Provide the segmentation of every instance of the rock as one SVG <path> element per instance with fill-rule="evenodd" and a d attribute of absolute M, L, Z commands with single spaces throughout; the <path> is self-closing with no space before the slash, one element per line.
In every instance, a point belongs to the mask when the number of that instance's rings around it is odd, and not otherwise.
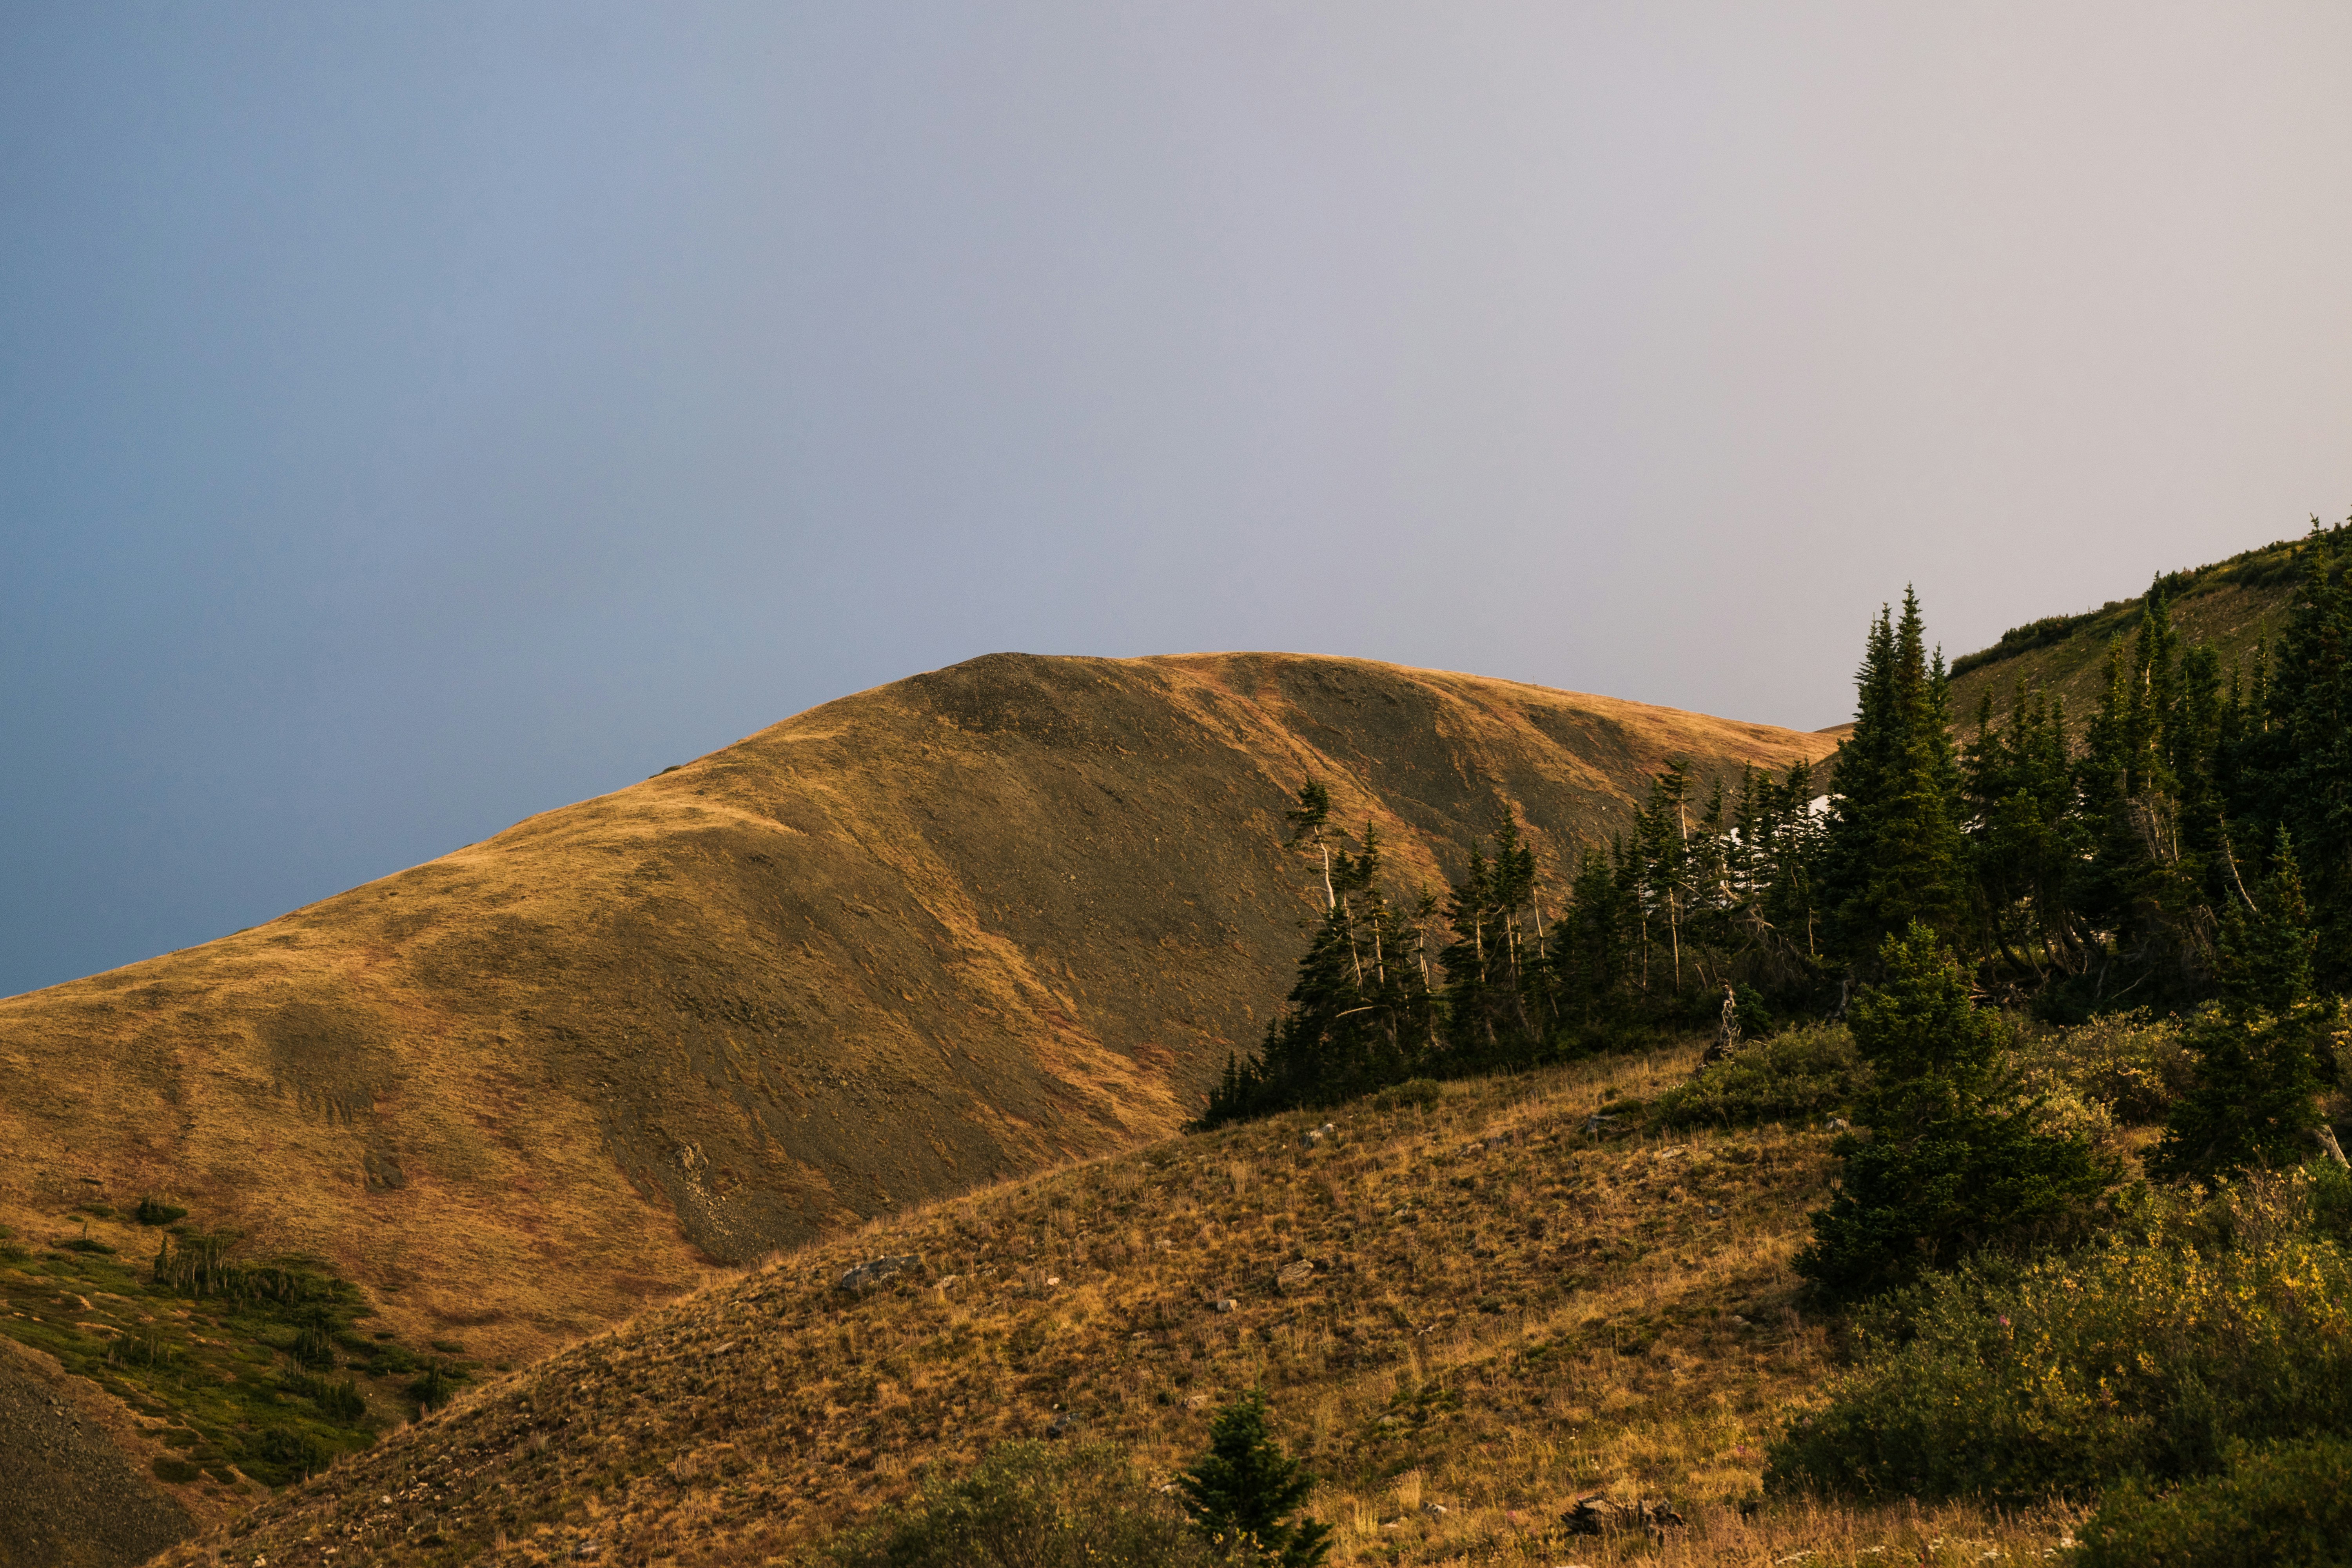
<path fill-rule="evenodd" d="M 1318 1145 L 1324 1141 L 1326 1134 L 1322 1129 L 1310 1129 L 1304 1134 L 1303 1141 L 1307 1146 L 1311 1148 Z"/>
<path fill-rule="evenodd" d="M 1639 1529 L 1661 1535 L 1665 1528 L 1683 1526 L 1682 1516 L 1663 1502 L 1643 1500 L 1629 1504 L 1619 1504 L 1601 1493 L 1581 1498 L 1560 1516 L 1567 1533 L 1598 1535 L 1609 1531 Z"/>
<path fill-rule="evenodd" d="M 1589 1134 L 1596 1134 L 1607 1129 L 1614 1121 L 1614 1117 L 1596 1110 L 1586 1118 L 1583 1124 L 1583 1131 Z"/>
<path fill-rule="evenodd" d="M 1218 1299 L 1214 1303 L 1214 1310 L 1221 1313 L 1234 1311 L 1238 1310 L 1239 1302 L 1233 1299 Z"/>
<path fill-rule="evenodd" d="M 1062 1411 L 1046 1426 L 1046 1436 L 1051 1438 L 1059 1438 L 1069 1436 L 1082 1429 L 1083 1423 L 1073 1412 Z"/>
<path fill-rule="evenodd" d="M 836 1284 L 836 1289 L 857 1294 L 878 1285 L 891 1277 L 918 1266 L 920 1260 L 918 1256 L 882 1257 L 849 1269 Z"/>
<path fill-rule="evenodd" d="M 1312 1279 L 1316 1266 L 1311 1261 L 1300 1260 L 1286 1266 L 1277 1271 L 1276 1279 L 1278 1287 L 1286 1292 L 1304 1286 Z"/>

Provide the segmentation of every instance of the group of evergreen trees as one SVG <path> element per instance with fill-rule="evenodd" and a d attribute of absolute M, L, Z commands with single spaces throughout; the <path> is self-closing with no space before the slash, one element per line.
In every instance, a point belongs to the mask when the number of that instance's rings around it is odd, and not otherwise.
<path fill-rule="evenodd" d="M 1204 1121 L 1338 1100 L 1389 1082 L 1519 1065 L 1647 1025 L 1702 1023 L 1732 986 L 1747 1016 L 1840 1012 L 1853 985 L 1876 977 L 1885 944 L 1920 925 L 1959 959 L 1975 988 L 2067 1021 L 2123 1005 L 2186 1009 L 2225 996 L 2233 952 L 2308 951 L 2308 992 L 2352 987 L 2352 528 L 2319 530 L 2300 547 L 2300 586 L 2277 642 L 2227 672 L 2211 648 L 2182 644 L 2166 579 L 2151 586 L 2136 635 L 2111 644 L 2099 708 L 2075 731 L 2055 695 L 2021 683 L 2001 712 L 1987 696 L 1961 741 L 1947 668 L 1928 643 L 1916 595 L 1873 621 L 1858 676 L 1855 726 L 1836 754 L 1825 801 L 1806 766 L 1703 780 L 1678 760 L 1656 775 L 1627 833 L 1582 848 L 1572 866 L 1542 867 L 1507 813 L 1448 898 L 1396 896 L 1383 883 L 1382 845 L 1370 825 L 1350 847 L 1319 784 L 1303 787 L 1289 822 L 1318 878 L 1322 910 L 1289 997 L 1255 1058 L 1232 1061 Z M 2272 996 L 2263 1016 L 2287 1019 L 2302 1001 Z"/>

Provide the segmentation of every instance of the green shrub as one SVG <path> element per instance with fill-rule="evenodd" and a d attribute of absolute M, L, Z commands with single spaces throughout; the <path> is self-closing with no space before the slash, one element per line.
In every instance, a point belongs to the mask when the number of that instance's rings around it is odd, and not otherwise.
<path fill-rule="evenodd" d="M 270 1428 L 260 1434 L 257 1440 L 247 1445 L 238 1467 L 268 1487 L 281 1487 L 325 1471 L 332 1462 L 335 1449 L 315 1435 L 286 1428 Z"/>
<path fill-rule="evenodd" d="M 151 1469 L 157 1479 L 167 1483 L 177 1485 L 191 1483 L 197 1479 L 201 1472 L 198 1466 L 186 1460 L 166 1456 L 160 1456 L 152 1462 Z"/>
<path fill-rule="evenodd" d="M 2056 1495 L 2083 1498 L 2130 1474 L 2168 1480 L 2218 1472 L 2236 1444 L 2302 1437 L 2339 1428 L 2352 1400 L 2352 1257 L 2321 1231 L 2330 1220 L 2325 1199 L 2344 1179 L 2295 1173 L 2250 1181 L 2203 1202 L 2143 1191 L 2116 1228 L 2092 1249 L 2021 1265 L 1993 1260 L 1929 1282 L 1854 1323 L 1858 1364 L 1830 1384 L 1828 1407 L 1796 1423 L 1771 1448 L 1767 1486 L 1870 1498 L 1978 1496 L 2021 1504 Z"/>
<path fill-rule="evenodd" d="M 1846 1108 L 1863 1080 L 1864 1068 L 1850 1031 L 1842 1025 L 1806 1025 L 1748 1043 L 1726 1058 L 1704 1067 L 1693 1079 L 1664 1093 L 1654 1103 L 1654 1115 L 1663 1126 L 1740 1125 L 1811 1118 Z"/>
<path fill-rule="evenodd" d="M 929 1485 L 919 1499 L 887 1511 L 877 1522 L 832 1542 L 825 1555 L 845 1568 L 1148 1568 L 1215 1563 L 1206 1544 L 1166 1501 L 1140 1481 L 1114 1449 L 1089 1446 L 1059 1450 L 1037 1442 L 1000 1445 L 962 1479 Z"/>
<path fill-rule="evenodd" d="M 446 1403 L 457 1384 L 457 1379 L 443 1363 L 436 1362 L 427 1367 L 423 1374 L 409 1384 L 407 1391 L 422 1411 L 429 1411 Z"/>
<path fill-rule="evenodd" d="M 142 1196 L 132 1213 L 132 1216 L 139 1225 L 145 1226 L 163 1226 L 185 1218 L 188 1210 L 166 1204 L 152 1196 Z"/>
<path fill-rule="evenodd" d="M 289 1393 L 309 1400 L 327 1417 L 346 1425 L 358 1425 L 366 1415 L 365 1400 L 352 1377 L 335 1382 L 304 1373 L 297 1373 L 282 1379 L 282 1386 Z"/>
<path fill-rule="evenodd" d="M 1437 1082 L 1424 1079 L 1412 1079 L 1381 1091 L 1373 1097 L 1372 1105 L 1375 1110 L 1390 1112 L 1413 1107 L 1423 1108 L 1435 1105 L 1443 1095 Z"/>
<path fill-rule="evenodd" d="M 2078 1568 L 2352 1568 L 2352 1443 L 2339 1437 L 2323 1437 L 2247 1450 L 2227 1473 L 2159 1494 L 2131 1481 L 2109 1493 L 2084 1533 Z"/>
<path fill-rule="evenodd" d="M 2116 1121 L 2127 1126 L 2160 1123 L 2172 1105 L 2187 1093 L 2195 1079 L 2195 1063 L 2182 1037 L 2181 1025 L 2174 1018 L 2157 1019 L 2145 1009 L 2096 1018 L 2078 1026 L 2052 1033 L 2032 1042 L 2025 1052 L 2030 1078 L 2038 1088 L 2069 1087 L 2084 1098 L 2104 1106 Z"/>

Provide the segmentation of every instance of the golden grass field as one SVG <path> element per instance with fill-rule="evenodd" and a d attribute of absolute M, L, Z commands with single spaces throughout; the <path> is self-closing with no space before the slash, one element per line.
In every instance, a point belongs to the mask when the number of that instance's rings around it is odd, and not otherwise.
<path fill-rule="evenodd" d="M 1348 821 L 1378 820 L 1406 879 L 1439 879 L 1509 804 L 1550 864 L 1619 825 L 1651 769 L 1685 753 L 1705 773 L 1819 756 L 1827 739 L 1509 682 L 1335 658 L 1244 654 L 1118 660 L 996 655 L 828 703 L 655 779 L 530 819 L 490 839 L 207 944 L 0 1004 L 0 1225 L 38 1237 L 93 1198 L 121 1211 L 150 1193 L 244 1237 L 247 1256 L 310 1252 L 360 1285 L 404 1340 L 461 1339 L 486 1362 L 520 1361 L 698 1285 L 715 1269 L 907 1211 L 928 1200 L 1171 1133 L 1235 1047 L 1249 1049 L 1288 983 L 1307 877 L 1282 847 L 1281 812 L 1302 780 L 1321 777 Z"/>
<path fill-rule="evenodd" d="M 798 1248 L 461 1396 L 459 1402 L 159 1563 L 306 1564 L 604 1562 L 686 1565 L 788 1563 L 915 1487 L 926 1464 L 953 1474 L 999 1440 L 1039 1436 L 1064 1413 L 1161 1479 L 1199 1451 L 1214 1405 L 1253 1383 L 1265 1386 L 1285 1438 L 1325 1479 L 1312 1510 L 1339 1526 L 1338 1563 L 1454 1564 L 2024 1563 L 2054 1555 L 2074 1521 L 2065 1514 L 1996 1518 L 1968 1509 L 1852 1511 L 1758 1500 L 1763 1448 L 1781 1423 L 1816 1399 L 1833 1362 L 1827 1331 L 1806 1312 L 1787 1264 L 1827 1177 L 1826 1133 L 1799 1127 L 1677 1134 L 1586 1131 L 1588 1116 L 1687 1077 L 1694 1046 L 1446 1088 L 1433 1106 L 1349 1107 L 1313 1146 L 1307 1114 L 1171 1140 L 999 1184 Z M 1689 1522 L 1664 1536 L 1564 1537 L 1555 1521 L 1578 1497 L 1670 1500 Z M 869 1294 L 835 1289 L 848 1268 L 884 1255 L 921 1260 Z"/>

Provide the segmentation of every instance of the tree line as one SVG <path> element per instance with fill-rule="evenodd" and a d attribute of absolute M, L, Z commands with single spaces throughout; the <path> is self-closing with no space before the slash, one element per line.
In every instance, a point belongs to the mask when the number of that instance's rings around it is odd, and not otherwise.
<path fill-rule="evenodd" d="M 1703 779 L 1682 759 L 1655 774 L 1628 828 L 1559 866 L 1542 865 L 1507 811 L 1444 897 L 1391 889 L 1377 830 L 1342 833 L 1320 783 L 1302 786 L 1287 821 L 1322 904 L 1287 997 L 1254 1056 L 1231 1059 L 1202 1122 L 1335 1101 L 1406 1079 L 1489 1071 L 1555 1058 L 1644 1030 L 1713 1023 L 1727 994 L 1750 1034 L 1783 1016 L 1839 1016 L 1857 988 L 1881 978 L 1889 943 L 1922 929 L 1957 963 L 1971 992 L 2063 1023 L 2138 1005 L 2190 1013 L 2201 1005 L 2274 1022 L 2352 983 L 2352 525 L 2315 528 L 2297 551 L 2297 584 L 2280 635 L 2227 670 L 2214 649 L 2182 639 L 2167 578 L 2151 585 L 2136 631 L 2110 642 L 2098 708 L 2076 726 L 2055 693 L 2024 683 L 1957 723 L 1949 673 L 1911 592 L 1870 624 L 1857 676 L 1854 727 L 1830 763 L 1825 794 L 1806 764 Z"/>

